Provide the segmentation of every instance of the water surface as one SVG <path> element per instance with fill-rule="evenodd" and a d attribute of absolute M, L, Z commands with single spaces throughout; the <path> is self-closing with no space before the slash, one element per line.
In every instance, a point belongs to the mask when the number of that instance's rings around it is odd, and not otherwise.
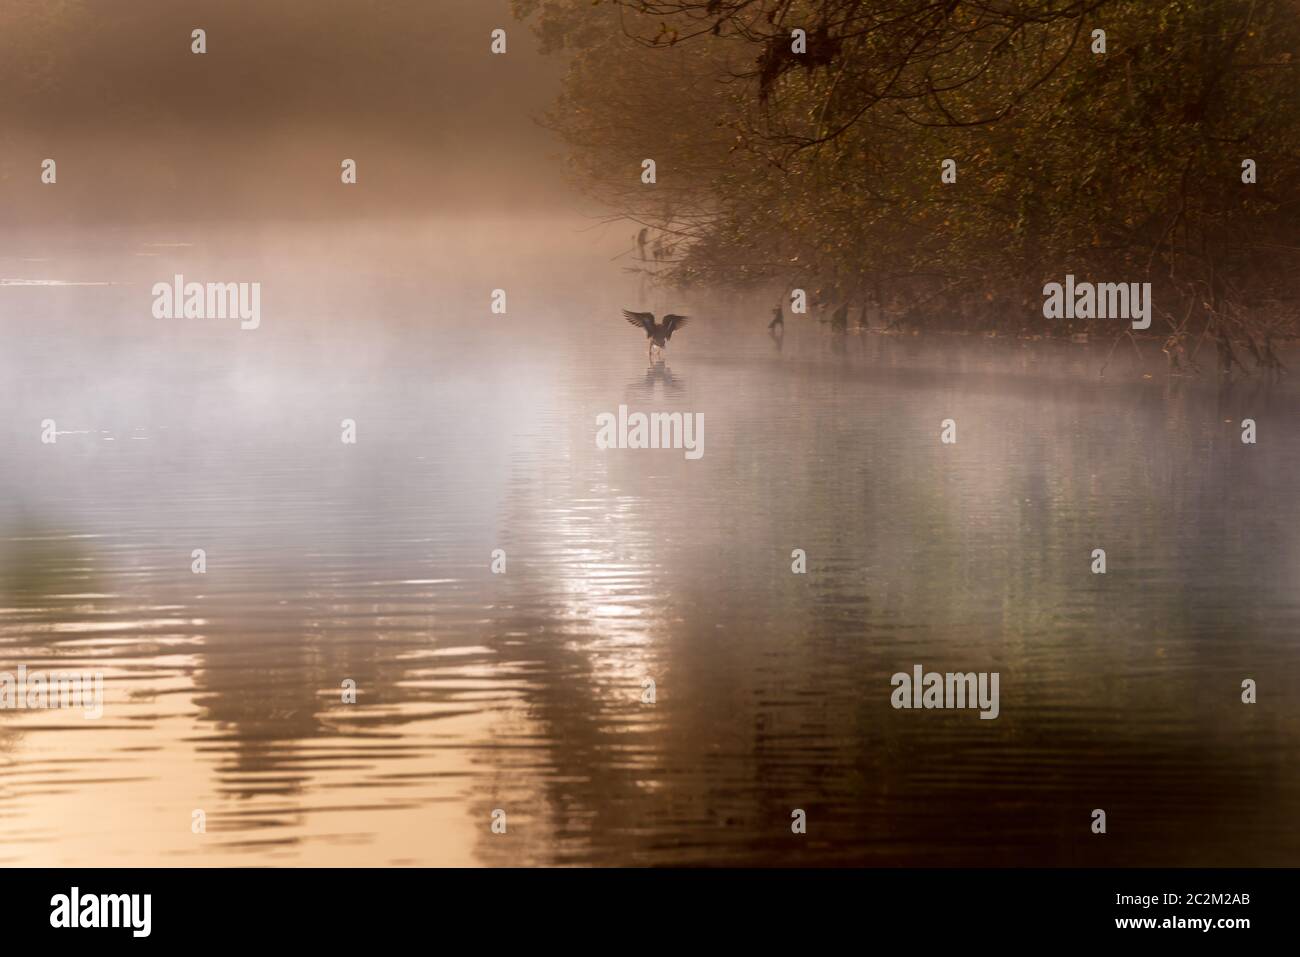
<path fill-rule="evenodd" d="M 1167 378 L 1154 358 L 1140 366 L 1126 343 L 1099 378 L 1109 346 L 870 335 L 831 339 L 817 323 L 790 321 L 783 350 L 765 336 L 766 309 L 642 288 L 611 259 L 626 242 L 555 223 L 442 220 L 419 223 L 81 232 L 10 239 L 0 262 L 0 464 L 0 668 L 102 671 L 108 698 L 100 721 L 66 710 L 0 712 L 0 860 L 12 864 L 1076 864 L 1299 865 L 1300 541 L 1295 385 Z M 177 273 L 202 281 L 263 281 L 262 328 L 242 333 L 234 322 L 152 319 L 148 287 Z M 937 671 L 998 671 L 1002 713 L 892 710 L 890 676 L 918 664 Z M 595 416 L 618 408 L 704 413 L 706 453 L 596 449 Z M 616 311 L 623 306 L 694 314 L 657 367 Z M 508 290 L 507 316 L 488 313 L 491 289 Z M 1092 809 L 1107 810 L 1108 835 L 1089 833 Z M 1240 703 L 1243 678 L 1259 682 L 1259 704 Z M 1258 421 L 1258 444 L 1240 443 L 1244 417 Z M 1093 548 L 1106 549 L 1108 574 L 1091 574 Z M 808 834 L 791 834 L 793 808 L 807 811 Z M 957 420 L 957 444 L 938 441 L 945 418 Z M 40 443 L 42 419 L 57 421 L 57 443 Z M 342 419 L 356 420 L 358 443 L 340 442 Z M 808 574 L 791 574 L 792 550 L 806 551 Z M 193 549 L 206 550 L 207 574 L 191 573 Z M 491 832 L 493 810 L 507 812 L 507 834 Z M 505 550 L 506 574 L 491 573 L 493 550 Z M 342 702 L 344 680 L 356 681 L 357 703 Z"/>

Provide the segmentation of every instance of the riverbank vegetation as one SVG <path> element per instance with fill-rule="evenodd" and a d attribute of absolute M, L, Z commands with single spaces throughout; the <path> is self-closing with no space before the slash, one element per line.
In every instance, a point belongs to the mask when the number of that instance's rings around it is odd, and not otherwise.
<path fill-rule="evenodd" d="M 814 315 L 843 308 L 874 327 L 1056 335 L 1128 329 L 1126 322 L 1044 319 L 1043 286 L 1071 274 L 1084 282 L 1152 282 L 1153 333 L 1163 337 L 1174 365 L 1216 340 L 1218 357 L 1275 368 L 1273 341 L 1296 334 L 1300 301 L 1300 93 L 1295 56 L 1300 47 L 1300 5 L 1288 0 L 515 0 L 515 13 L 531 22 L 547 50 L 571 56 L 563 92 L 548 120 L 567 142 L 572 175 L 616 216 L 639 223 L 637 265 L 672 283 L 806 288 Z M 655 183 L 642 182 L 644 159 L 655 160 Z"/>

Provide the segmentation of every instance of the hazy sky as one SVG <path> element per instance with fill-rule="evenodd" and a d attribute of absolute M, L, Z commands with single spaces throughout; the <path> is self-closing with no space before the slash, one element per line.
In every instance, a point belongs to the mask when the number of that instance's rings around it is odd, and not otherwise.
<path fill-rule="evenodd" d="M 554 98 L 562 62 L 536 54 L 530 30 L 510 17 L 508 0 L 392 0 L 383 4 L 352 0 L 194 0 L 182 4 L 169 0 L 5 0 L 0 13 L 0 214 L 23 220 L 75 222 L 181 216 L 235 216 L 260 219 L 289 215 L 403 211 L 447 205 L 509 208 L 550 203 L 559 189 L 554 141 L 533 122 Z M 346 157 L 358 161 L 359 185 L 346 191 L 339 185 L 339 163 Z M 41 186 L 40 163 L 47 156 L 58 162 L 58 189 Z M 508 53 L 490 54 L 490 32 L 498 26 L 508 31 Z M 191 30 L 207 30 L 207 54 L 191 53 Z"/>

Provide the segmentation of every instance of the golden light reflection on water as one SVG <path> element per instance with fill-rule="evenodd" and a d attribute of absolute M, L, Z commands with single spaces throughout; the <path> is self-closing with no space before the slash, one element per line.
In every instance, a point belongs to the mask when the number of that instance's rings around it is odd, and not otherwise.
<path fill-rule="evenodd" d="M 461 866 L 475 863 L 474 830 L 463 809 L 460 782 L 472 772 L 456 750 L 443 750 L 435 763 L 422 754 L 382 752 L 382 770 L 354 754 L 355 736 L 321 737 L 301 749 L 293 771 L 243 772 L 237 781 L 238 799 L 232 799 L 230 780 L 216 787 L 219 762 L 191 699 L 177 693 L 167 714 L 150 714 L 148 727 L 84 730 L 64 724 L 42 730 L 41 723 L 20 722 L 21 755 L 5 748 L 10 762 L 2 795 L 7 811 L 0 823 L 3 863 L 26 866 L 258 864 L 349 866 L 364 860 L 375 864 Z M 436 723 L 411 714 L 405 733 L 415 740 L 451 735 L 472 738 L 482 733 L 483 715 L 463 714 Z M 206 810 L 206 834 L 192 833 L 192 809 Z"/>
<path fill-rule="evenodd" d="M 591 283 L 587 263 L 539 227 L 529 243 L 531 300 L 503 323 L 472 322 L 488 269 L 439 278 L 445 299 L 430 318 L 416 277 L 402 291 L 343 281 L 325 298 L 310 262 L 347 258 L 302 235 L 247 254 L 280 279 L 287 309 L 249 339 L 148 324 L 123 300 L 60 300 L 53 319 L 0 358 L 0 443 L 0 669 L 101 670 L 107 701 L 98 722 L 71 711 L 0 712 L 0 861 L 21 864 L 298 864 L 1031 863 L 1252 864 L 1300 861 L 1295 814 L 1300 567 L 1295 490 L 1300 438 L 1284 424 L 1247 459 L 1231 426 L 1245 414 L 1286 424 L 1295 392 L 1152 386 L 1116 367 L 1102 383 L 1078 351 L 1037 358 L 1000 345 L 861 338 L 833 352 L 818 327 L 792 324 L 780 355 L 744 312 L 705 304 L 664 367 L 650 368 L 616 312 L 633 292 Z M 888 676 L 914 663 L 1002 673 L 1003 711 L 996 723 L 892 711 Z M 671 451 L 611 453 L 594 448 L 594 416 L 619 406 L 704 412 L 709 444 L 698 463 Z M 499 228 L 467 252 L 464 231 L 421 229 L 409 246 L 373 237 L 385 276 L 419 277 L 423 257 L 498 261 Z M 1102 846 L 1076 841 L 1071 816 L 1100 792 L 1132 823 L 1131 839 Z M 1269 703 L 1252 711 L 1234 703 L 1240 674 L 1265 676 Z M 787 840 L 790 808 L 806 807 L 815 826 L 799 846 Z M 70 432 L 42 447 L 32 424 L 50 415 Z M 1088 575 L 1088 556 L 1106 542 L 1113 572 Z M 959 445 L 939 446 L 938 422 L 959 417 Z M 92 296 L 93 290 L 24 287 L 5 294 Z M 338 443 L 341 417 L 361 425 L 355 449 Z M 807 550 L 808 575 L 790 574 L 793 548 Z M 103 428 L 151 441 L 102 443 Z M 207 573 L 191 573 L 191 551 L 206 549 Z M 495 809 L 507 811 L 507 834 L 490 831 Z M 495 548 L 507 552 L 507 573 L 490 570 Z M 113 339 L 88 338 L 120 314 Z M 343 703 L 344 680 L 356 681 L 357 703 Z"/>

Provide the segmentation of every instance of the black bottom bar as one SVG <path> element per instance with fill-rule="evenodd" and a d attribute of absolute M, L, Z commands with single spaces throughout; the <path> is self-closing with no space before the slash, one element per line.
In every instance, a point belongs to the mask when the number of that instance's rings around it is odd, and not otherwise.
<path fill-rule="evenodd" d="M 1065 941 L 1082 937 L 1184 942 L 1197 938 L 1223 944 L 1284 932 L 1290 924 L 1300 872 L 1296 870 L 656 870 L 441 870 L 27 869 L 1 872 L 0 906 L 7 942 L 26 939 L 77 942 L 258 943 L 321 944 L 400 942 L 433 932 L 467 944 L 532 943 L 585 939 L 608 946 L 635 942 L 676 946 L 688 941 L 795 945 L 833 939 L 901 943 Z"/>

